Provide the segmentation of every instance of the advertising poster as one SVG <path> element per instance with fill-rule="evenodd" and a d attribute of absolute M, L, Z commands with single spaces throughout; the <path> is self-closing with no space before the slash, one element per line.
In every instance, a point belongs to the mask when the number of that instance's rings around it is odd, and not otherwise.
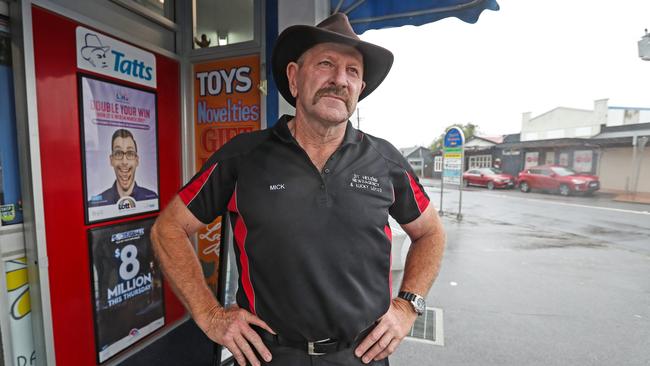
<path fill-rule="evenodd" d="M 99 363 L 103 362 L 164 325 L 164 314 L 161 272 L 155 261 L 149 238 L 154 219 L 148 219 L 92 229 L 88 231 L 92 269 L 92 280 L 95 328 L 95 338 Z"/>
<path fill-rule="evenodd" d="M 579 150 L 574 152 L 573 156 L 574 160 L 573 165 L 573 169 L 577 172 L 591 172 L 593 159 L 593 154 L 591 150 Z"/>
<path fill-rule="evenodd" d="M 525 154 L 525 158 L 524 169 L 527 169 L 531 167 L 538 166 L 539 160 L 539 152 L 526 152 Z"/>
<path fill-rule="evenodd" d="M 31 307 L 28 280 L 27 258 L 23 257 L 18 259 L 10 260 L 4 262 L 7 288 L 8 293 L 9 315 L 9 326 L 12 337 L 5 338 L 5 342 L 11 340 L 11 347 L 14 360 L 14 365 L 36 365 L 36 354 L 33 341 L 32 332 Z"/>
<path fill-rule="evenodd" d="M 194 119 L 196 172 L 200 169 L 210 156 L 228 141 L 239 134 L 259 130 L 261 114 L 259 84 L 260 77 L 259 64 L 259 54 L 241 57 L 194 65 Z M 199 231 L 198 242 L 198 252 L 206 280 L 212 289 L 216 289 L 218 281 L 218 270 L 221 226 L 221 217 Z"/>
<path fill-rule="evenodd" d="M 86 208 L 86 219 L 88 223 L 103 221 L 126 216 L 159 210 L 158 180 L 156 95 L 152 92 L 124 86 L 80 75 L 79 81 L 81 94 L 80 102 L 82 131 L 82 142 L 84 161 L 84 193 Z"/>

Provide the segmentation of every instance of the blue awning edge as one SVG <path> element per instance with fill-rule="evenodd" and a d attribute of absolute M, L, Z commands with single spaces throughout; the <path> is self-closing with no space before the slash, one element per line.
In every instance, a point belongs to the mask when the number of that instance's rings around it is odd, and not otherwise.
<path fill-rule="evenodd" d="M 360 34 L 371 29 L 379 29 L 409 25 L 417 26 L 437 21 L 449 17 L 455 17 L 467 23 L 476 23 L 482 12 L 486 9 L 496 11 L 500 10 L 496 0 L 396 0 L 389 1 L 379 0 L 330 0 L 330 13 L 341 12 L 346 13 L 356 33 Z"/>

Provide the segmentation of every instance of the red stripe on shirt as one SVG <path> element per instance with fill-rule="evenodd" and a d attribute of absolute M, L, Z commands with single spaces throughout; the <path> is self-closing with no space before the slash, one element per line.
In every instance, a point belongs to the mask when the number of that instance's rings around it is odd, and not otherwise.
<path fill-rule="evenodd" d="M 180 197 L 187 207 L 192 200 L 196 197 L 205 184 L 216 167 L 218 163 L 215 163 L 214 165 L 207 169 L 197 178 L 179 192 Z"/>
<path fill-rule="evenodd" d="M 245 246 L 245 243 L 247 235 L 247 228 L 243 218 L 238 210 L 237 201 L 237 188 L 236 186 L 228 205 L 228 210 L 237 214 L 237 216 L 234 231 L 234 236 L 235 242 L 239 249 L 240 253 L 240 262 L 242 273 L 241 282 L 250 307 L 249 311 L 253 314 L 256 314 L 255 305 L 255 295 L 250 277 L 249 262 Z"/>
<path fill-rule="evenodd" d="M 429 200 L 415 180 L 410 173 L 406 172 L 409 179 L 411 188 L 413 192 L 416 202 L 421 214 L 428 206 Z"/>
<path fill-rule="evenodd" d="M 390 299 L 392 299 L 392 233 L 391 229 L 389 225 L 385 225 L 384 230 L 385 233 L 391 245 L 390 261 L 389 272 L 389 289 Z"/>

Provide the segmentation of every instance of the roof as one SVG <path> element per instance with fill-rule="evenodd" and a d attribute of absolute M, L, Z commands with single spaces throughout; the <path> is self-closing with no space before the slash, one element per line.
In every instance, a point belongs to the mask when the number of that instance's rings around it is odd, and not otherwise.
<path fill-rule="evenodd" d="M 420 149 L 423 149 L 430 154 L 432 151 L 429 149 L 425 147 L 419 146 L 415 146 L 413 147 L 401 148 L 399 149 L 401 154 L 405 157 L 407 157 L 409 156 Z"/>
<path fill-rule="evenodd" d="M 412 146 L 414 147 L 401 148 L 399 149 L 401 154 L 405 157 L 408 156 L 418 149 L 421 146 Z"/>
<path fill-rule="evenodd" d="M 569 110 L 573 111 L 586 112 L 593 113 L 593 110 L 579 109 L 580 108 L 564 107 L 560 106 L 554 108 L 539 115 L 532 117 L 531 115 L 530 121 L 536 120 L 545 115 L 553 113 L 558 110 Z"/>
<path fill-rule="evenodd" d="M 480 139 L 491 143 L 498 144 L 502 143 L 504 139 L 504 136 L 502 135 L 490 136 L 486 136 L 474 135 L 468 142 L 474 139 Z"/>
<path fill-rule="evenodd" d="M 614 106 L 609 106 L 608 109 L 617 110 L 635 110 L 646 111 L 650 111 L 650 108 L 646 107 L 632 107 Z"/>
<path fill-rule="evenodd" d="M 604 127 L 601 129 L 601 133 L 593 137 L 595 139 L 622 138 L 626 137 L 641 136 L 650 136 L 650 123 L 639 123 L 637 124 L 633 124 L 616 126 Z"/>
<path fill-rule="evenodd" d="M 509 134 L 504 136 L 503 143 L 509 143 L 520 142 L 520 133 L 515 133 L 517 134 Z"/>
<path fill-rule="evenodd" d="M 572 146 L 595 147 L 599 146 L 596 142 L 591 139 L 585 138 L 561 138 L 557 139 L 551 139 L 516 142 L 507 143 L 499 144 L 497 147 L 501 149 L 522 148 L 553 147 L 567 147 Z"/>

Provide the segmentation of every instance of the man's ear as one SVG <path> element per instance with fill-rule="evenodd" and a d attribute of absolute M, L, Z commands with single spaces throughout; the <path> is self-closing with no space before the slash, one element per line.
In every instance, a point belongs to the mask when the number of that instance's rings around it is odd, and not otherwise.
<path fill-rule="evenodd" d="M 362 81 L 362 83 L 359 93 L 360 94 L 362 93 L 366 86 L 366 82 L 364 81 Z"/>
<path fill-rule="evenodd" d="M 288 81 L 288 85 L 291 93 L 293 97 L 296 97 L 298 92 L 297 83 L 297 74 L 299 69 L 299 65 L 295 62 L 289 62 L 287 65 L 286 70 Z"/>

